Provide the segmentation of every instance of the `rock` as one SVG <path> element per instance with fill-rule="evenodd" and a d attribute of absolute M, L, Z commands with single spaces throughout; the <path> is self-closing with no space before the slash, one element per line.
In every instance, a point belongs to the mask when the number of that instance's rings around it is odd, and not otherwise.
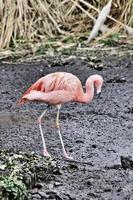
<path fill-rule="evenodd" d="M 123 169 L 133 169 L 133 160 L 131 156 L 125 157 L 126 156 L 121 156 L 121 165 Z"/>

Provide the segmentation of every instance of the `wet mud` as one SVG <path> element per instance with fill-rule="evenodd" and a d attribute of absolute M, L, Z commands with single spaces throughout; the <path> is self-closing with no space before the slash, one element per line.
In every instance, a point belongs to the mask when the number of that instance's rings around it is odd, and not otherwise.
<path fill-rule="evenodd" d="M 79 200 L 133 200 L 133 171 L 132 167 L 128 167 L 124 168 L 121 162 L 121 158 L 130 156 L 132 159 L 133 153 L 133 60 L 131 55 L 120 57 L 116 55 L 106 55 L 99 61 L 95 63 L 96 68 L 92 66 L 92 61 L 79 58 L 68 59 L 62 64 L 53 65 L 48 61 L 44 60 L 31 63 L 15 64 L 0 62 L 0 149 L 16 152 L 20 151 L 29 153 L 34 151 L 37 154 L 42 154 L 42 143 L 37 122 L 37 118 L 46 107 L 44 103 L 29 103 L 19 107 L 17 102 L 23 92 L 33 83 L 39 78 L 49 73 L 57 71 L 64 71 L 73 73 L 79 77 L 84 86 L 87 77 L 93 74 L 98 74 L 102 75 L 104 79 L 104 83 L 101 96 L 98 100 L 95 96 L 92 102 L 88 104 L 71 103 L 63 104 L 60 115 L 61 129 L 66 148 L 70 154 L 77 162 L 68 162 L 63 160 L 61 145 L 59 140 L 58 133 L 55 127 L 56 108 L 51 107 L 43 122 L 43 128 L 47 146 L 50 154 L 54 157 L 58 164 L 61 174 L 55 175 L 55 179 L 47 184 L 43 183 L 43 185 L 39 191 L 33 191 L 33 199 L 59 199 L 68 200 L 72 199 Z"/>

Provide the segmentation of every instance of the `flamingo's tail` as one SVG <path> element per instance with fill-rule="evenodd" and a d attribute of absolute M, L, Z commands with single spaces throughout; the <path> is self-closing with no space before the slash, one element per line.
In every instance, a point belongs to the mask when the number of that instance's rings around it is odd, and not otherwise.
<path fill-rule="evenodd" d="M 17 105 L 20 106 L 27 102 L 28 100 L 25 98 L 23 97 L 27 94 L 31 92 L 30 91 L 34 88 L 34 85 L 32 85 L 29 89 L 25 91 L 25 92 L 19 100 L 18 99 Z"/>
<path fill-rule="evenodd" d="M 28 101 L 26 99 L 22 98 L 20 98 L 17 103 L 18 106 L 20 106 L 26 103 Z"/>
<path fill-rule="evenodd" d="M 24 96 L 28 94 L 33 90 L 39 91 L 43 91 L 44 93 L 45 90 L 43 86 L 43 82 L 39 80 L 36 82 L 28 88 L 29 89 L 25 91 L 25 92 L 20 99 L 19 99 L 17 104 L 20 105 L 22 105 L 28 101 L 28 99 Z"/>

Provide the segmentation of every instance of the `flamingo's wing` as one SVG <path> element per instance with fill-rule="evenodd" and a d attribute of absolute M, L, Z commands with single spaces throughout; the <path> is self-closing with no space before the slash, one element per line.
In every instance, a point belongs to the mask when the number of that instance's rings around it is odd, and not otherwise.
<path fill-rule="evenodd" d="M 27 94 L 25 94 L 22 98 L 23 101 L 27 100 L 32 101 L 41 101 L 46 103 L 52 105 L 62 104 L 73 100 L 73 98 L 74 98 L 72 94 L 65 90 L 61 90 L 53 91 L 46 93 L 34 90 L 33 90 Z"/>
<path fill-rule="evenodd" d="M 50 102 L 52 104 L 57 104 L 54 102 L 59 102 L 59 100 L 63 103 L 73 100 L 77 95 L 79 96 L 82 92 L 83 94 L 81 83 L 77 77 L 71 74 L 63 72 L 56 72 L 58 73 L 53 73 L 49 74 L 44 77 L 41 78 L 28 89 L 23 95 L 19 101 L 19 104 L 21 104 L 25 103 L 29 93 L 31 97 L 31 93 L 33 98 L 34 97 L 32 100 L 41 100 L 36 98 L 39 96 L 35 96 L 35 90 L 37 92 L 36 95 L 40 95 L 41 98 L 45 96 L 46 97 L 42 100 L 46 102 L 46 100 Z M 54 98 L 53 97 L 53 95 L 55 95 Z M 51 99 L 52 96 L 53 99 Z M 40 92 L 42 93 L 39 93 Z M 61 96 L 62 95 L 64 96 Z M 61 99 L 63 100 L 60 100 Z"/>

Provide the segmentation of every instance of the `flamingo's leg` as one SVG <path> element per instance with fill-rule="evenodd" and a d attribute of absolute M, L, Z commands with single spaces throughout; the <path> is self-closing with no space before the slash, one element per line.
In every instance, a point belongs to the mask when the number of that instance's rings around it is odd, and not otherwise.
<path fill-rule="evenodd" d="M 47 150 L 45 141 L 42 128 L 41 124 L 42 122 L 42 118 L 46 113 L 47 110 L 49 106 L 48 105 L 47 109 L 45 109 L 38 119 L 39 127 L 42 139 L 44 151 L 43 149 L 43 155 L 47 157 L 50 157 L 50 155 Z"/>
<path fill-rule="evenodd" d="M 62 147 L 63 151 L 64 157 L 69 160 L 70 160 L 74 159 L 68 155 L 65 149 L 64 143 L 62 137 L 60 129 L 59 118 L 59 112 L 61 107 L 60 103 L 58 106 L 57 104 L 57 110 L 58 108 L 57 112 L 56 123 L 56 125 L 58 132 Z"/>

